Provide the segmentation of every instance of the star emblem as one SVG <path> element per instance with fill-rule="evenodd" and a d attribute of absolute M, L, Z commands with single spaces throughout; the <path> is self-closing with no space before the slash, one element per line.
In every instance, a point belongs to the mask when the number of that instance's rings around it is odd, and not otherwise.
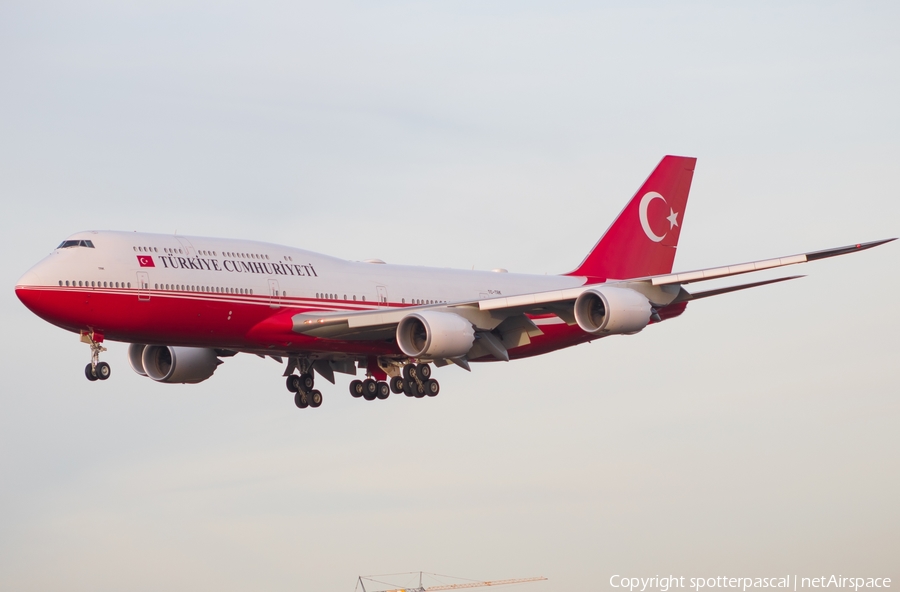
<path fill-rule="evenodd" d="M 673 212 L 675 211 L 670 207 L 670 215 L 666 218 L 670 224 L 670 230 L 675 227 L 679 226 L 677 219 L 679 213 Z"/>

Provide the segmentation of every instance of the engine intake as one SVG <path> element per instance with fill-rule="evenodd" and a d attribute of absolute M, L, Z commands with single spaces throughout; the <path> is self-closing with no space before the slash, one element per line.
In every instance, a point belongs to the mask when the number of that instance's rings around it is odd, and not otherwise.
<path fill-rule="evenodd" d="M 471 348 L 475 339 L 475 332 L 471 322 L 454 313 L 427 310 L 409 314 L 399 322 L 396 332 L 397 343 L 403 353 L 412 358 L 455 358 L 465 355 Z"/>
<path fill-rule="evenodd" d="M 133 370 L 140 375 L 147 376 L 157 382 L 170 383 L 196 383 L 204 381 L 212 376 L 217 366 L 222 363 L 213 349 L 201 348 L 131 344 L 128 351 L 128 359 Z"/>
<path fill-rule="evenodd" d="M 605 335 L 618 334 L 632 334 L 640 331 L 649 324 L 652 308 L 647 298 L 633 289 L 609 287 L 608 288 L 592 289 L 583 292 L 576 300 L 574 307 L 575 319 L 580 328 L 588 333 Z"/>

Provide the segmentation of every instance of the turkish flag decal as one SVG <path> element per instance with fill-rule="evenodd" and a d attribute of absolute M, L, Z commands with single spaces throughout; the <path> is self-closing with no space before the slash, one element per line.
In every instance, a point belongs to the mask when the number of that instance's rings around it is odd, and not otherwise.
<path fill-rule="evenodd" d="M 155 264 L 153 260 L 152 256 L 137 256 L 140 267 L 155 267 Z"/>

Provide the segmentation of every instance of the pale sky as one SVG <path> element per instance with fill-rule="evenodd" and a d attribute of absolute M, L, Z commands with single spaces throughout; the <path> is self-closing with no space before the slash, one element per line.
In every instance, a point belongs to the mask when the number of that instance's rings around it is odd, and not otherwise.
<path fill-rule="evenodd" d="M 262 239 L 354 259 L 537 273 L 563 273 L 577 264 L 665 153 L 699 157 L 675 269 L 688 270 L 900 236 L 900 164 L 900 4 L 889 2 L 654 2 L 235 3 L 153 2 L 0 3 L 0 245 L 3 387 L 0 402 L 0 589 L 23 591 L 352 590 L 358 575 L 423 570 L 476 579 L 547 576 L 521 590 L 606 590 L 611 575 L 764 576 L 778 574 L 900 577 L 899 245 L 755 277 L 805 273 L 808 278 L 692 303 L 683 316 L 631 336 L 614 337 L 527 361 L 435 370 L 443 390 L 436 399 L 352 400 L 345 376 L 326 388 L 319 410 L 296 410 L 275 362 L 243 355 L 229 360 L 204 384 L 157 385 L 129 370 L 123 344 L 110 345 L 111 380 L 89 384 L 82 375 L 90 351 L 72 335 L 35 318 L 14 296 L 15 280 L 70 233 L 94 228 Z"/>

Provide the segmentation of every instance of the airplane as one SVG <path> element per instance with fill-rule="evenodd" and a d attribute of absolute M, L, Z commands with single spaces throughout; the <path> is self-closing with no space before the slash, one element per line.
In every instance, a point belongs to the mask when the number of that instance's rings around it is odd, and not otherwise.
<path fill-rule="evenodd" d="M 470 363 L 505 361 L 534 356 L 613 335 L 633 335 L 654 324 L 680 316 L 694 300 L 803 277 L 790 276 L 702 291 L 688 291 L 686 285 L 862 251 L 896 239 L 887 239 L 766 260 L 676 273 L 672 269 L 697 158 L 666 155 L 582 262 L 571 272 L 553 276 L 510 273 L 503 269 L 476 271 L 393 265 L 379 260 L 349 261 L 301 249 L 256 241 L 116 231 L 86 231 L 72 235 L 18 280 L 15 290 L 22 303 L 40 318 L 78 335 L 92 352 L 84 374 L 90 382 L 110 378 L 110 364 L 99 359 L 106 340 L 129 343 L 127 359 L 136 373 L 162 383 L 198 383 L 210 378 L 223 359 L 245 352 L 285 363 L 284 376 L 297 408 L 320 407 L 323 394 L 314 386 L 317 375 L 334 384 L 336 372 L 365 377 L 350 381 L 351 396 L 368 400 L 385 399 L 392 393 L 418 398 L 437 395 L 441 389 L 430 368 L 454 365 L 470 371 Z"/>

